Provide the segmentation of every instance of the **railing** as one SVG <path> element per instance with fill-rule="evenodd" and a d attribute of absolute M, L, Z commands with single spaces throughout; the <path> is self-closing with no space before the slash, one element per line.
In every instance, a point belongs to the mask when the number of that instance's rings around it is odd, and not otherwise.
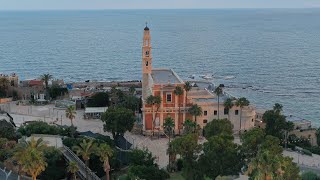
<path fill-rule="evenodd" d="M 86 166 L 84 162 L 76 155 L 75 155 L 73 151 L 68 148 L 67 146 L 63 145 L 63 149 L 67 151 L 71 156 L 71 158 L 69 157 L 69 159 L 67 154 L 63 154 L 70 160 L 72 158 L 73 159 L 77 162 L 78 166 L 79 164 L 80 166 L 79 168 L 81 172 L 81 169 L 84 169 L 85 172 L 79 173 L 81 174 L 81 178 L 85 179 L 87 178 L 83 178 L 86 176 L 86 172 L 88 172 L 89 178 L 89 179 L 94 180 L 100 180 L 100 178 Z"/>

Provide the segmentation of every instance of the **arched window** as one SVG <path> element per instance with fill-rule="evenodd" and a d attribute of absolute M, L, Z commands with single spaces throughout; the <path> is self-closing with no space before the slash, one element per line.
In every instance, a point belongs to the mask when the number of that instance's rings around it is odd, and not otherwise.
<path fill-rule="evenodd" d="M 148 66 L 148 61 L 146 61 L 146 66 Z"/>

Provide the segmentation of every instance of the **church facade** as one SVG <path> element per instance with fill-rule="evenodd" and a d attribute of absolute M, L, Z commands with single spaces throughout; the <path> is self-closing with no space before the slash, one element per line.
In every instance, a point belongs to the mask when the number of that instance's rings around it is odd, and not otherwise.
<path fill-rule="evenodd" d="M 147 26 L 144 28 L 142 52 L 142 100 L 143 104 L 142 109 L 142 114 L 143 130 L 144 134 L 150 134 L 153 132 L 163 133 L 163 126 L 164 120 L 168 117 L 174 118 L 175 125 L 174 130 L 176 134 L 182 133 L 183 128 L 183 124 L 186 119 L 195 120 L 195 119 L 188 111 L 193 104 L 200 106 L 203 112 L 201 116 L 197 117 L 197 123 L 202 129 L 208 122 L 218 118 L 218 113 L 220 119 L 225 118 L 229 119 L 234 126 L 234 130 L 237 131 L 241 130 L 245 130 L 253 127 L 256 115 L 254 107 L 250 106 L 242 108 L 242 113 L 239 113 L 240 108 L 235 106 L 232 108 L 227 113 L 223 106 L 224 100 L 231 96 L 226 93 L 219 97 L 219 107 L 218 104 L 217 97 L 213 92 L 213 85 L 205 81 L 195 81 L 191 82 L 193 86 L 189 92 L 184 91 L 185 82 L 171 69 L 165 68 L 153 68 L 152 63 L 152 51 L 150 30 Z M 161 98 L 161 104 L 148 104 L 147 99 L 151 96 L 156 96 Z M 183 90 L 181 95 L 175 95 L 174 91 L 178 85 Z M 241 119 L 241 125 L 240 124 L 240 114 L 242 114 Z"/>

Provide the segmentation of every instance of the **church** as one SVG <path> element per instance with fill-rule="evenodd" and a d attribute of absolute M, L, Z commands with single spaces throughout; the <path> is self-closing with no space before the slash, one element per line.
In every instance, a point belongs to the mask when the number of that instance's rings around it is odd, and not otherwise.
<path fill-rule="evenodd" d="M 147 25 L 144 29 L 143 37 L 142 56 L 142 103 L 143 101 L 142 111 L 143 133 L 148 135 L 154 132 L 162 134 L 164 129 L 163 125 L 164 121 L 168 116 L 174 119 L 175 124 L 174 133 L 178 134 L 182 133 L 184 120 L 189 119 L 195 122 L 195 118 L 188 111 L 191 106 L 196 104 L 202 108 L 202 115 L 196 118 L 197 124 L 202 128 L 209 122 L 215 119 L 218 119 L 218 114 L 220 119 L 226 118 L 230 120 L 234 127 L 234 131 L 245 130 L 252 128 L 254 125 L 256 115 L 256 111 L 255 107 L 249 106 L 243 107 L 240 114 L 240 107 L 234 106 L 229 110 L 224 109 L 224 101 L 228 98 L 235 98 L 225 92 L 219 96 L 219 102 L 217 97 L 214 93 L 214 86 L 210 82 L 204 81 L 189 81 L 192 85 L 191 90 L 187 92 L 184 88 L 185 82 L 172 69 L 164 68 L 153 68 L 152 63 L 152 55 L 151 36 L 149 27 Z M 147 99 L 151 96 L 155 96 L 160 97 L 161 101 L 159 104 L 154 103 L 149 105 Z M 174 92 L 177 86 L 183 90 L 178 96 Z"/>

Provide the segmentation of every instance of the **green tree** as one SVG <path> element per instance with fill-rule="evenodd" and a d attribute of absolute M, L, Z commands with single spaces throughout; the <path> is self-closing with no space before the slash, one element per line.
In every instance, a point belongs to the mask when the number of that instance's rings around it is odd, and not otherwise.
<path fill-rule="evenodd" d="M 215 119 L 210 122 L 204 127 L 204 135 L 208 140 L 211 137 L 224 134 L 230 136 L 233 140 L 232 133 L 233 126 L 229 120 L 225 119 Z"/>
<path fill-rule="evenodd" d="M 224 103 L 225 110 L 226 108 L 228 112 L 228 120 L 230 120 L 230 111 L 234 105 L 233 100 L 231 98 L 227 98 Z"/>
<path fill-rule="evenodd" d="M 223 91 L 221 87 L 219 85 L 214 91 L 215 95 L 216 94 L 218 98 L 218 120 L 220 119 L 220 115 L 219 117 L 220 111 L 220 97 L 223 93 Z"/>
<path fill-rule="evenodd" d="M 68 94 L 68 90 L 69 89 L 58 86 L 51 86 L 53 87 L 49 88 L 49 94 L 52 99 L 55 99 L 60 96 L 65 96 L 63 95 Z"/>
<path fill-rule="evenodd" d="M 184 123 L 183 122 L 184 130 L 184 134 L 196 133 L 195 132 L 197 126 L 196 122 L 191 121 L 190 119 L 186 119 Z"/>
<path fill-rule="evenodd" d="M 63 129 L 58 127 L 54 125 L 49 125 L 48 123 L 40 121 L 37 121 L 29 123 L 26 125 L 22 125 L 24 126 L 19 127 L 18 132 L 22 134 L 23 135 L 27 136 L 31 136 L 33 134 L 44 134 L 57 135 L 61 133 L 62 133 Z"/>
<path fill-rule="evenodd" d="M 47 165 L 43 151 L 43 150 L 46 146 L 44 144 L 42 139 L 41 138 L 37 140 L 36 140 L 32 137 L 30 141 L 25 141 L 23 138 L 22 140 L 17 146 L 15 154 L 14 153 L 14 158 L 17 162 L 21 170 L 31 176 L 33 180 L 36 180 L 37 176 L 43 171 L 46 169 Z"/>
<path fill-rule="evenodd" d="M 183 88 L 179 86 L 176 86 L 174 92 L 175 95 L 178 96 L 178 127 L 180 131 L 182 125 L 181 114 L 181 97 L 183 94 Z"/>
<path fill-rule="evenodd" d="M 197 118 L 196 120 L 197 116 L 201 116 L 202 114 L 202 108 L 196 104 L 195 104 L 191 106 L 189 110 L 189 113 L 195 117 L 195 121 L 197 124 Z"/>
<path fill-rule="evenodd" d="M 263 142 L 265 139 L 265 133 L 263 129 L 257 128 L 253 128 L 241 135 L 242 147 L 242 151 L 243 151 L 246 158 L 249 159 L 254 158 L 256 155 L 258 151 L 260 146 Z"/>
<path fill-rule="evenodd" d="M 248 173 L 250 177 L 250 178 L 255 179 L 267 180 L 272 179 L 284 179 L 297 180 L 301 179 L 300 175 L 299 174 L 300 171 L 296 164 L 292 162 L 292 158 L 287 157 L 283 157 L 282 154 L 274 154 L 270 151 L 261 149 L 262 150 L 259 150 L 257 155 L 250 164 L 249 166 Z"/>
<path fill-rule="evenodd" d="M 274 112 L 277 114 L 281 114 L 282 110 L 283 110 L 283 106 L 281 104 L 277 103 L 275 103 L 275 105 L 273 107 Z"/>
<path fill-rule="evenodd" d="M 111 131 L 112 135 L 115 140 L 118 136 L 123 135 L 127 131 L 131 131 L 133 127 L 135 120 L 136 120 L 134 114 L 131 110 L 121 107 L 116 107 L 114 108 L 110 108 L 103 114 L 101 120 L 105 123 L 104 126 L 104 131 Z"/>
<path fill-rule="evenodd" d="M 155 115 L 152 115 L 152 130 L 154 136 L 154 134 L 155 120 L 157 116 L 157 114 L 159 110 L 161 104 L 161 100 L 162 101 L 160 96 L 155 96 L 151 95 L 147 97 L 146 102 L 147 105 L 151 105 L 152 109 L 152 113 Z M 156 106 L 156 110 L 154 114 L 154 106 Z"/>
<path fill-rule="evenodd" d="M 135 179 L 135 180 L 139 179 L 143 179 L 147 180 L 151 179 L 158 180 L 165 180 L 169 178 L 170 176 L 165 170 L 157 168 L 158 167 L 152 166 L 138 165 L 136 166 L 130 166 L 128 171 L 128 175 L 129 179 Z"/>
<path fill-rule="evenodd" d="M 0 120 L 0 138 L 6 138 L 11 140 L 16 139 L 16 135 L 14 126 L 10 123 L 3 119 L 4 120 Z"/>
<path fill-rule="evenodd" d="M 79 168 L 76 162 L 74 161 L 70 161 L 67 168 L 68 172 L 70 172 L 72 174 L 73 178 L 71 179 L 76 180 L 77 179 L 76 176 L 76 174 L 79 170 Z"/>
<path fill-rule="evenodd" d="M 240 107 L 240 131 L 239 129 L 240 133 L 242 129 L 241 128 L 242 124 L 241 120 L 242 122 L 242 113 L 243 107 L 251 105 L 250 104 L 250 103 L 246 98 L 243 97 L 239 98 L 236 102 L 236 106 Z"/>
<path fill-rule="evenodd" d="M 43 149 L 44 156 L 46 160 L 47 164 L 47 168 L 39 175 L 39 179 L 53 180 L 58 179 L 63 179 L 66 175 L 66 163 L 60 150 L 54 147 L 47 147 Z"/>
<path fill-rule="evenodd" d="M 201 149 L 201 145 L 198 144 L 198 136 L 195 134 L 190 134 L 177 138 L 170 142 L 169 148 L 173 148 L 175 150 L 176 154 L 178 154 L 182 157 L 183 161 L 183 171 L 184 177 L 188 179 L 192 179 L 197 175 L 195 171 L 197 168 L 196 162 L 197 156 Z"/>
<path fill-rule="evenodd" d="M 244 163 L 243 162 L 242 156 L 240 152 L 240 146 L 234 143 L 232 139 L 228 136 L 221 134 L 209 138 L 208 141 L 204 143 L 203 148 L 203 153 L 200 157 L 199 161 L 199 165 L 203 175 L 212 178 L 210 179 L 215 179 L 219 176 L 237 175 L 240 173 Z"/>
<path fill-rule="evenodd" d="M 285 116 L 281 114 L 282 108 L 283 107 L 279 104 L 275 104 L 274 108 L 275 109 L 266 111 L 263 115 L 263 120 L 266 124 L 266 126 L 265 130 L 267 135 L 271 135 L 277 137 L 281 139 L 283 139 L 284 135 L 286 135 L 286 132 L 293 130 L 294 124 L 291 122 L 286 121 L 286 117 Z"/>
<path fill-rule="evenodd" d="M 49 74 L 44 74 L 40 76 L 40 78 L 43 82 L 44 80 L 46 91 L 47 100 L 49 97 L 48 98 L 49 95 L 49 88 L 48 83 L 52 78 L 53 80 L 53 76 Z"/>
<path fill-rule="evenodd" d="M 89 163 L 90 155 L 95 153 L 97 148 L 97 146 L 93 141 L 92 139 L 88 140 L 83 139 L 83 142 L 78 145 L 77 145 L 72 148 L 76 153 L 77 155 L 82 157 L 82 158 L 85 162 L 86 166 L 89 167 Z M 86 179 L 89 179 L 88 172 L 86 168 Z"/>
<path fill-rule="evenodd" d="M 121 107 L 123 107 L 129 109 L 133 111 L 138 111 L 140 107 L 139 108 L 140 104 L 140 99 L 138 97 L 130 95 L 128 95 L 124 97 L 124 102 L 121 103 Z"/>
<path fill-rule="evenodd" d="M 144 150 L 138 149 L 133 149 L 130 153 L 129 155 L 129 159 L 130 165 L 135 166 L 140 166 L 138 165 L 144 166 L 142 165 L 149 166 L 158 166 L 155 162 L 155 160 L 156 158 L 152 156 L 151 152 L 147 149 L 142 149 Z"/>
<path fill-rule="evenodd" d="M 280 140 L 276 137 L 268 135 L 267 135 L 262 143 L 261 142 L 260 149 L 263 150 L 267 150 L 273 154 L 281 154 L 283 152 L 283 148 L 280 145 Z"/>
<path fill-rule="evenodd" d="M 6 97 L 7 95 L 7 90 L 9 86 L 9 80 L 7 78 L 1 77 L 0 80 L 0 97 Z"/>
<path fill-rule="evenodd" d="M 99 92 L 95 94 L 91 97 L 92 98 L 88 100 L 87 105 L 89 107 L 105 107 L 110 105 L 109 98 L 109 94 L 105 92 Z"/>
<path fill-rule="evenodd" d="M 52 75 L 48 74 L 44 74 L 40 76 L 40 78 L 43 82 L 44 80 L 45 86 L 45 88 L 48 89 L 48 82 L 54 77 Z"/>
<path fill-rule="evenodd" d="M 185 101 L 187 105 L 187 97 L 188 93 L 192 88 L 192 86 L 190 82 L 188 80 L 187 83 L 186 81 L 184 85 L 184 89 L 186 92 L 186 96 L 185 99 L 186 97 Z"/>
<path fill-rule="evenodd" d="M 173 130 L 173 129 L 175 126 L 174 119 L 170 117 L 166 117 L 165 120 L 165 121 L 163 125 L 165 129 L 165 131 L 168 135 L 169 140 L 168 144 L 169 146 L 171 138 Z M 172 154 L 169 154 L 169 164 L 169 168 L 172 167 L 172 163 L 171 160 L 172 158 L 170 156 Z"/>
<path fill-rule="evenodd" d="M 96 154 L 100 157 L 100 161 L 103 162 L 103 167 L 106 174 L 106 180 L 110 180 L 110 175 L 109 173 L 111 168 L 110 167 L 109 159 L 110 159 L 113 154 L 113 150 L 112 149 L 108 144 L 104 143 L 102 145 L 101 143 L 97 150 Z"/>

